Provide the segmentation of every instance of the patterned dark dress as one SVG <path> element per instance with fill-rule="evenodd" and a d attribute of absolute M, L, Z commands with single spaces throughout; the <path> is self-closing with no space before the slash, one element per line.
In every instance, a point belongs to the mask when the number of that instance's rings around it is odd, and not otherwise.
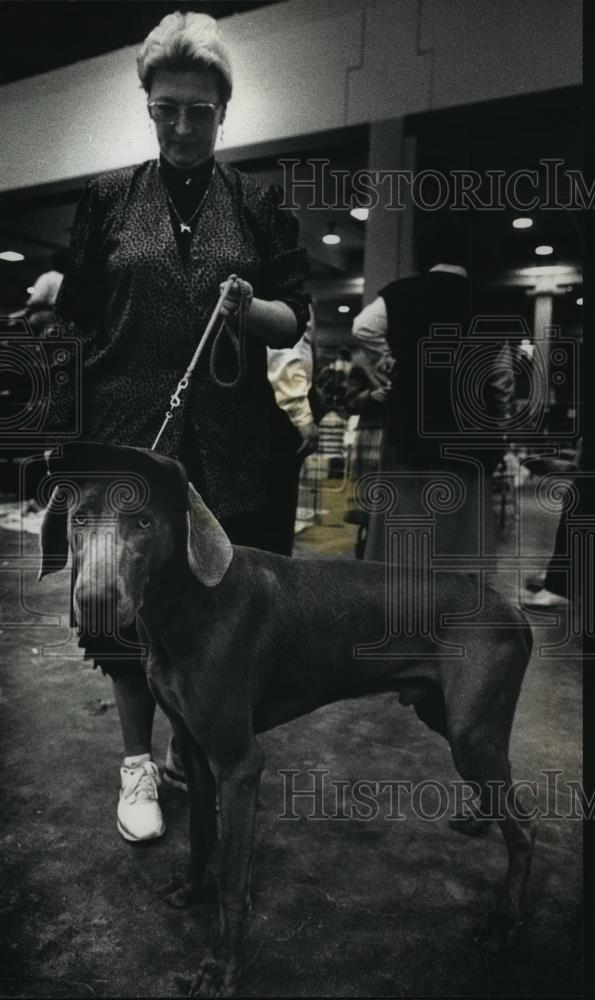
<path fill-rule="evenodd" d="M 280 208 L 281 192 L 226 165 L 215 163 L 203 206 L 187 243 L 181 242 L 167 199 L 164 175 L 155 160 L 105 174 L 89 181 L 76 212 L 71 241 L 71 259 L 55 309 L 55 318 L 68 336 L 79 340 L 84 360 L 82 399 L 84 440 L 150 448 L 161 425 L 171 395 L 184 372 L 217 301 L 220 284 L 232 273 L 250 282 L 257 298 L 284 301 L 297 317 L 296 342 L 307 326 L 309 297 L 302 288 L 308 269 L 305 251 L 299 244 L 296 218 Z M 203 354 L 180 406 L 159 443 L 160 453 L 184 460 L 190 476 L 215 515 L 221 518 L 233 541 L 270 547 L 250 515 L 267 509 L 273 458 L 286 448 L 297 449 L 296 433 L 285 413 L 278 408 L 267 375 L 266 344 L 248 334 L 244 375 L 233 389 L 223 388 L 209 374 L 209 350 Z M 81 635 L 79 645 L 109 674 L 141 667 L 136 648 L 124 648 L 119 641 L 136 642 L 134 627 L 119 637 Z M 71 409 L 66 394 L 66 390 L 53 390 L 48 428 L 63 431 Z"/>
<path fill-rule="evenodd" d="M 71 242 L 71 261 L 55 309 L 56 320 L 81 342 L 84 357 L 83 400 L 83 439 L 151 448 L 176 384 L 184 372 L 218 298 L 220 285 L 232 272 L 252 283 L 255 297 L 286 302 L 297 315 L 296 341 L 307 323 L 309 297 L 302 288 L 307 272 L 307 256 L 297 241 L 297 222 L 290 213 L 279 208 L 279 191 L 226 165 L 217 164 L 184 261 L 175 239 L 164 184 L 156 160 L 102 175 L 88 183 L 76 213 Z M 201 490 L 208 505 L 218 517 L 256 509 L 264 500 L 264 487 L 273 450 L 283 436 L 295 441 L 290 424 L 276 406 L 267 376 L 266 345 L 254 336 L 248 336 L 246 373 L 234 389 L 222 389 L 209 375 L 208 351 L 202 356 L 184 401 L 159 444 L 159 452 L 180 458 L 183 430 L 186 454 L 192 448 L 201 462 Z M 58 396 L 51 400 L 50 426 L 61 427 L 68 408 Z"/>

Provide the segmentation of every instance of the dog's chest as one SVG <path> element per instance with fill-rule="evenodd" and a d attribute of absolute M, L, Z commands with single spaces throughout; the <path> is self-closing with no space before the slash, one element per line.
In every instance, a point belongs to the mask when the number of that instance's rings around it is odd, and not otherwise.
<path fill-rule="evenodd" d="M 215 704 L 213 696 L 199 690 L 196 683 L 196 663 L 192 660 L 172 663 L 170 659 L 152 653 L 147 661 L 146 670 L 150 688 L 157 702 L 172 722 L 183 722 L 190 731 L 199 739 L 211 729 L 213 712 L 207 709 Z"/>
<path fill-rule="evenodd" d="M 146 662 L 146 669 L 149 685 L 154 696 L 161 707 L 169 716 L 181 716 L 182 698 L 177 672 L 173 669 L 169 659 L 152 650 Z"/>

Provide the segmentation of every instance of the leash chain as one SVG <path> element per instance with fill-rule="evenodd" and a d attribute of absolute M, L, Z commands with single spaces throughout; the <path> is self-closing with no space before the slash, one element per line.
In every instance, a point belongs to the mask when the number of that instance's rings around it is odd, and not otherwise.
<path fill-rule="evenodd" d="M 210 357 L 209 373 L 217 385 L 227 389 L 235 387 L 244 375 L 246 366 L 245 351 L 247 316 L 252 296 L 242 291 L 237 312 L 237 333 L 224 316 L 216 333 Z M 192 375 L 209 337 L 218 319 L 224 301 L 237 278 L 237 275 L 230 275 L 224 284 L 218 301 L 184 375 L 179 381 L 174 392 L 170 398 L 170 404 L 160 429 L 150 449 L 155 450 L 168 424 L 182 401 L 181 396 L 187 390 Z M 231 381 L 225 381 L 218 376 L 216 370 L 217 356 L 225 333 L 230 341 L 237 361 L 237 374 Z"/>

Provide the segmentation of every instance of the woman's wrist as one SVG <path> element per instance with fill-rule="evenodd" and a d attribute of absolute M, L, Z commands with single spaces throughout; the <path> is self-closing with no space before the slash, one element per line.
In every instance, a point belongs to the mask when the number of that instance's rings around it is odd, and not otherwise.
<path fill-rule="evenodd" d="M 235 321 L 241 311 L 246 319 L 248 333 L 255 336 L 272 348 L 283 348 L 293 346 L 297 338 L 297 319 L 293 310 L 285 302 L 278 300 L 270 301 L 254 297 L 251 283 L 236 277 L 229 287 L 221 307 L 221 316 Z M 220 287 L 222 291 L 226 287 L 224 282 Z"/>

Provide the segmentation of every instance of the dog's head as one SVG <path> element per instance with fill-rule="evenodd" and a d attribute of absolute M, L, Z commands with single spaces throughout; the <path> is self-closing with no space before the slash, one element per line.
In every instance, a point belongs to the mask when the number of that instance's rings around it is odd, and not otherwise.
<path fill-rule="evenodd" d="M 191 571 L 204 586 L 214 587 L 221 581 L 231 561 L 233 550 L 229 539 L 187 478 L 184 466 L 176 461 L 143 449 L 79 443 L 54 450 L 48 454 L 48 471 L 53 487 L 41 528 L 41 563 L 39 579 L 65 567 L 71 550 L 75 579 L 73 601 L 78 625 L 86 631 L 98 629 L 98 623 L 105 622 L 126 626 L 132 622 L 140 605 L 149 576 L 173 558 L 186 558 Z"/>

